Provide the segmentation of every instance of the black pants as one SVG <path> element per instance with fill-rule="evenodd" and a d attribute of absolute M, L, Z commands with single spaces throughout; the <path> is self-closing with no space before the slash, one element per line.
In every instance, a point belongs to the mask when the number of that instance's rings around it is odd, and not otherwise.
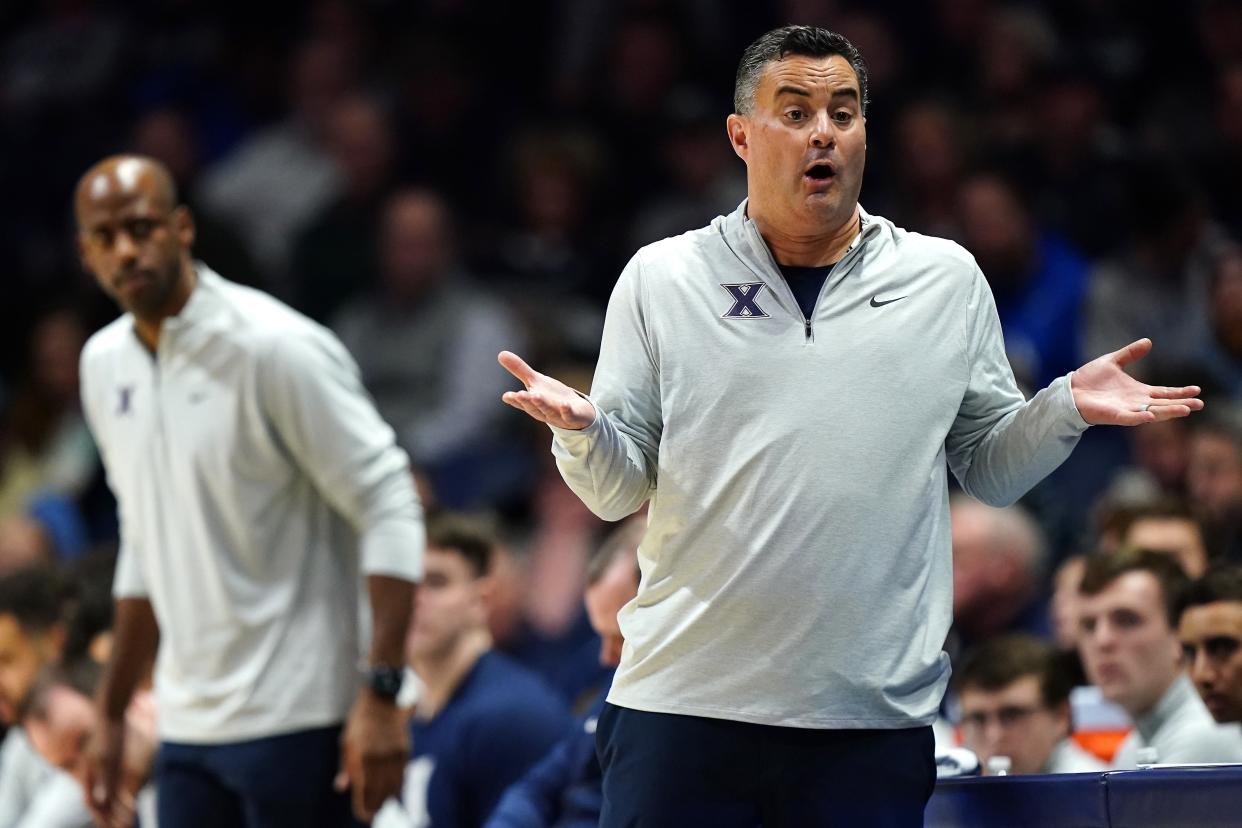
<path fill-rule="evenodd" d="M 352 817 L 348 796 L 333 791 L 332 783 L 339 764 L 339 744 L 341 729 L 340 725 L 243 742 L 213 745 L 162 744 L 156 763 L 158 822 L 165 828 L 342 828 L 359 825 Z"/>
<path fill-rule="evenodd" d="M 606 705 L 597 726 L 597 748 L 604 774 L 601 828 L 685 828 L 692 826 L 763 828 L 922 828 L 924 808 L 935 785 L 934 741 L 931 727 L 893 730 L 817 730 L 769 726 L 691 716 L 650 713 Z"/>

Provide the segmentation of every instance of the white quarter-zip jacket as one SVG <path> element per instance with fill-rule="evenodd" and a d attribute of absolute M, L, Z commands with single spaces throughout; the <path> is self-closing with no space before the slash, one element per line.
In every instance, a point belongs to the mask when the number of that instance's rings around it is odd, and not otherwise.
<path fill-rule="evenodd" d="M 932 723 L 950 673 L 942 648 L 951 618 L 951 554 L 946 461 L 967 492 L 992 505 L 1011 503 L 1063 461 L 1086 428 L 1064 376 L 1026 403 L 1014 383 L 990 289 L 971 256 L 954 243 L 905 231 L 882 218 L 862 213 L 861 237 L 828 276 L 811 319 L 805 319 L 744 204 L 705 228 L 644 247 L 624 269 L 610 301 L 592 395 L 598 418 L 584 431 L 554 429 L 553 451 L 566 482 L 601 518 L 617 520 L 650 499 L 649 526 L 639 553 L 642 576 L 638 595 L 619 614 L 626 644 L 608 701 L 627 708 L 808 728 L 898 728 Z"/>
<path fill-rule="evenodd" d="M 154 679 L 162 739 L 188 743 L 236 742 L 342 722 L 358 690 L 362 649 L 359 621 L 363 574 L 419 579 L 424 541 L 421 514 L 405 454 L 395 445 L 393 432 L 377 415 L 350 356 L 331 333 L 264 293 L 229 282 L 200 264 L 197 283 L 183 312 L 164 322 L 156 355 L 137 339 L 129 313 L 93 335 L 82 353 L 82 399 L 119 506 L 121 541 L 114 591 L 118 597 L 148 597 L 162 634 Z"/>

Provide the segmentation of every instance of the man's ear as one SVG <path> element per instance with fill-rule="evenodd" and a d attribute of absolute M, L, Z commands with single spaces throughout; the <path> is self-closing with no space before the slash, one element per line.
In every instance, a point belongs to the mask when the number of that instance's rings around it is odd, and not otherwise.
<path fill-rule="evenodd" d="M 735 152 L 743 161 L 747 161 L 749 148 L 748 142 L 749 120 L 746 116 L 734 113 L 728 116 L 726 123 L 727 132 L 731 144 Z"/>
<path fill-rule="evenodd" d="M 196 229 L 192 213 L 186 205 L 179 205 L 173 211 L 171 217 L 173 229 L 184 247 L 188 249 L 192 247 L 196 234 Z"/>

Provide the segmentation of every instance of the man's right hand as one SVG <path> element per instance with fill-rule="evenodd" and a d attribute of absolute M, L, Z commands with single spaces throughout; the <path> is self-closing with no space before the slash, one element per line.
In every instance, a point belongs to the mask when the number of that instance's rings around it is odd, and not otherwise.
<path fill-rule="evenodd" d="M 100 717 L 83 753 L 79 774 L 88 808 L 100 826 L 114 825 L 123 812 L 131 809 L 132 805 L 121 801 L 121 787 L 125 742 L 125 724 Z"/>
<path fill-rule="evenodd" d="M 594 422 L 596 415 L 594 407 L 591 402 L 566 385 L 551 377 L 536 372 L 523 360 L 512 352 L 502 351 L 498 357 L 499 363 L 524 384 L 526 390 L 505 392 L 502 396 L 502 400 L 513 407 L 523 411 L 538 421 L 557 427 L 574 430 L 580 430 L 588 427 Z"/>

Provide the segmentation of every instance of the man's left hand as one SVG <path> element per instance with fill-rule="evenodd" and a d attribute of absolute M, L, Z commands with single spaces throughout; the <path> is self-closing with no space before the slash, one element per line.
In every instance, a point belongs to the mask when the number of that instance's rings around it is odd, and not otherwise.
<path fill-rule="evenodd" d="M 1092 425 L 1105 424 L 1132 426 L 1183 417 L 1203 408 L 1203 402 L 1197 398 L 1199 386 L 1169 387 L 1145 385 L 1124 372 L 1124 368 L 1146 355 L 1153 347 L 1150 339 L 1140 339 L 1115 352 L 1099 357 L 1073 372 L 1070 380 L 1074 402 L 1085 421 Z"/>
<path fill-rule="evenodd" d="M 383 700 L 364 688 L 354 705 L 342 735 L 342 763 L 336 781 L 337 790 L 350 789 L 355 817 L 364 822 L 370 822 L 387 799 L 398 794 L 401 788 L 410 750 L 406 713 L 393 702 Z"/>

